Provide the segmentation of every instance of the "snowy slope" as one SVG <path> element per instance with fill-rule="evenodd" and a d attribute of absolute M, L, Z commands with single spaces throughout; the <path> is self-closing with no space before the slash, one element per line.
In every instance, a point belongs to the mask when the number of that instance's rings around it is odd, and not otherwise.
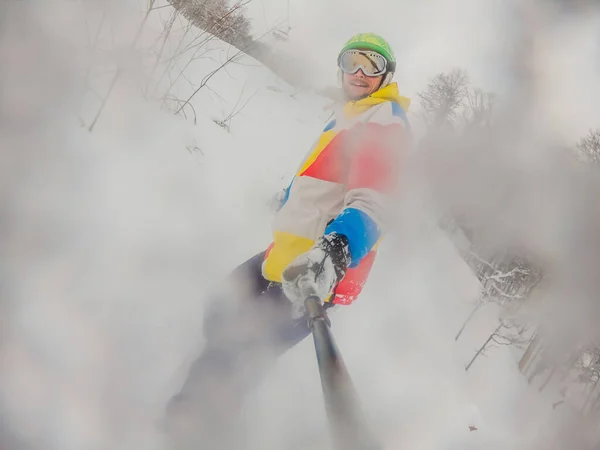
<path fill-rule="evenodd" d="M 3 340 L 0 397 L 16 434 L 40 448 L 75 449 L 158 449 L 155 425 L 169 396 L 176 391 L 191 357 L 202 347 L 201 321 L 205 297 L 234 266 L 266 247 L 270 238 L 269 198 L 285 185 L 327 118 L 326 99 L 294 90 L 253 59 L 245 57 L 216 74 L 192 101 L 196 120 L 160 111 L 159 102 L 141 99 L 139 84 L 146 81 L 135 66 L 122 74 L 92 134 L 78 124 L 74 117 L 93 115 L 93 102 L 81 101 L 80 83 L 54 85 L 54 78 L 35 78 L 53 89 L 56 97 L 78 100 L 60 104 L 49 114 L 37 114 L 48 98 L 31 96 L 17 127 L 1 128 L 1 175 L 11 190 L 2 212 L 13 218 L 2 240 L 9 262 L 3 270 L 11 281 L 9 300 L 3 307 L 11 325 Z M 388 239 L 359 303 L 334 313 L 334 332 L 374 426 L 389 448 L 436 449 L 514 448 L 518 439 L 529 439 L 525 429 L 528 399 L 512 353 L 499 351 L 477 362 L 467 377 L 463 367 L 494 326 L 492 316 L 474 322 L 457 345 L 453 338 L 478 291 L 478 284 L 446 237 L 409 201 L 397 207 L 404 225 Z M 327 448 L 326 426 L 312 342 L 308 339 L 282 358 L 247 402 L 248 449 Z M 50 57 L 32 63 L 32 73 L 52 73 L 53 55 L 62 54 L 79 68 L 79 55 L 64 50 L 77 44 L 36 33 L 25 36 L 13 29 L 4 45 L 39 45 Z M 201 80 L 225 60 L 233 49 L 212 40 L 205 58 L 192 62 L 171 93 L 187 99 Z M 29 12 L 22 20 L 48 24 L 49 29 L 65 29 L 79 18 L 77 11 L 60 17 Z M 15 72 L 21 67 L 13 54 L 4 51 L 0 70 Z M 224 119 L 240 100 L 246 105 L 225 129 L 214 122 Z M 25 86 L 19 76 L 10 78 L 14 90 Z M 152 42 L 153 22 L 141 42 Z M 76 81 L 81 72 L 75 70 L 69 75 Z M 470 433 L 469 424 L 480 428 Z"/>

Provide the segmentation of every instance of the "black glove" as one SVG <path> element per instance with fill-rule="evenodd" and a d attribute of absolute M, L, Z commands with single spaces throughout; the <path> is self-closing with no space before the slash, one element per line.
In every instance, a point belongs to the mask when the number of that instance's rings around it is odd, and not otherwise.
<path fill-rule="evenodd" d="M 294 316 L 298 317 L 304 314 L 304 302 L 308 296 L 317 296 L 321 301 L 325 301 L 331 294 L 332 290 L 344 277 L 351 259 L 348 240 L 346 236 L 335 233 L 331 233 L 320 238 L 311 250 L 297 257 L 283 272 L 283 280 L 282 285 L 284 292 L 294 306 Z"/>

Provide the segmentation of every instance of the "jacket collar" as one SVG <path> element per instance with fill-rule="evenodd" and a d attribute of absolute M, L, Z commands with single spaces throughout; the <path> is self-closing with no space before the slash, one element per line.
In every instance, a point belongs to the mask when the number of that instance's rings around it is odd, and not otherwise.
<path fill-rule="evenodd" d="M 394 82 L 376 91 L 367 97 L 356 101 L 349 101 L 343 108 L 345 117 L 348 118 L 354 117 L 377 105 L 387 102 L 393 102 L 398 104 L 407 112 L 412 100 L 408 98 L 400 95 L 397 84 Z"/>

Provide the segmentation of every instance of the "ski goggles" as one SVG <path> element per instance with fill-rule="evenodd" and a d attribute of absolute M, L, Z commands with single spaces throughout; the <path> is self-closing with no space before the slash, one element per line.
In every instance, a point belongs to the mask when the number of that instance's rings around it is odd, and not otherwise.
<path fill-rule="evenodd" d="M 379 76 L 385 73 L 387 68 L 387 60 L 380 54 L 372 51 L 354 50 L 348 50 L 340 55 L 338 62 L 339 68 L 344 72 L 348 74 L 355 74 L 360 68 L 366 76 L 373 77 Z"/>

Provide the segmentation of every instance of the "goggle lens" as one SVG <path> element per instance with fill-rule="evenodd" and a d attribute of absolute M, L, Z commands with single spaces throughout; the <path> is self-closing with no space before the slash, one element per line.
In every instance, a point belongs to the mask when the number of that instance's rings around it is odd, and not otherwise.
<path fill-rule="evenodd" d="M 352 50 L 348 50 L 341 55 L 339 61 L 339 66 L 344 73 L 352 74 L 356 73 L 361 68 L 363 72 L 366 76 L 374 77 L 386 73 L 387 61 L 383 56 L 375 52 L 370 51 Z"/>

